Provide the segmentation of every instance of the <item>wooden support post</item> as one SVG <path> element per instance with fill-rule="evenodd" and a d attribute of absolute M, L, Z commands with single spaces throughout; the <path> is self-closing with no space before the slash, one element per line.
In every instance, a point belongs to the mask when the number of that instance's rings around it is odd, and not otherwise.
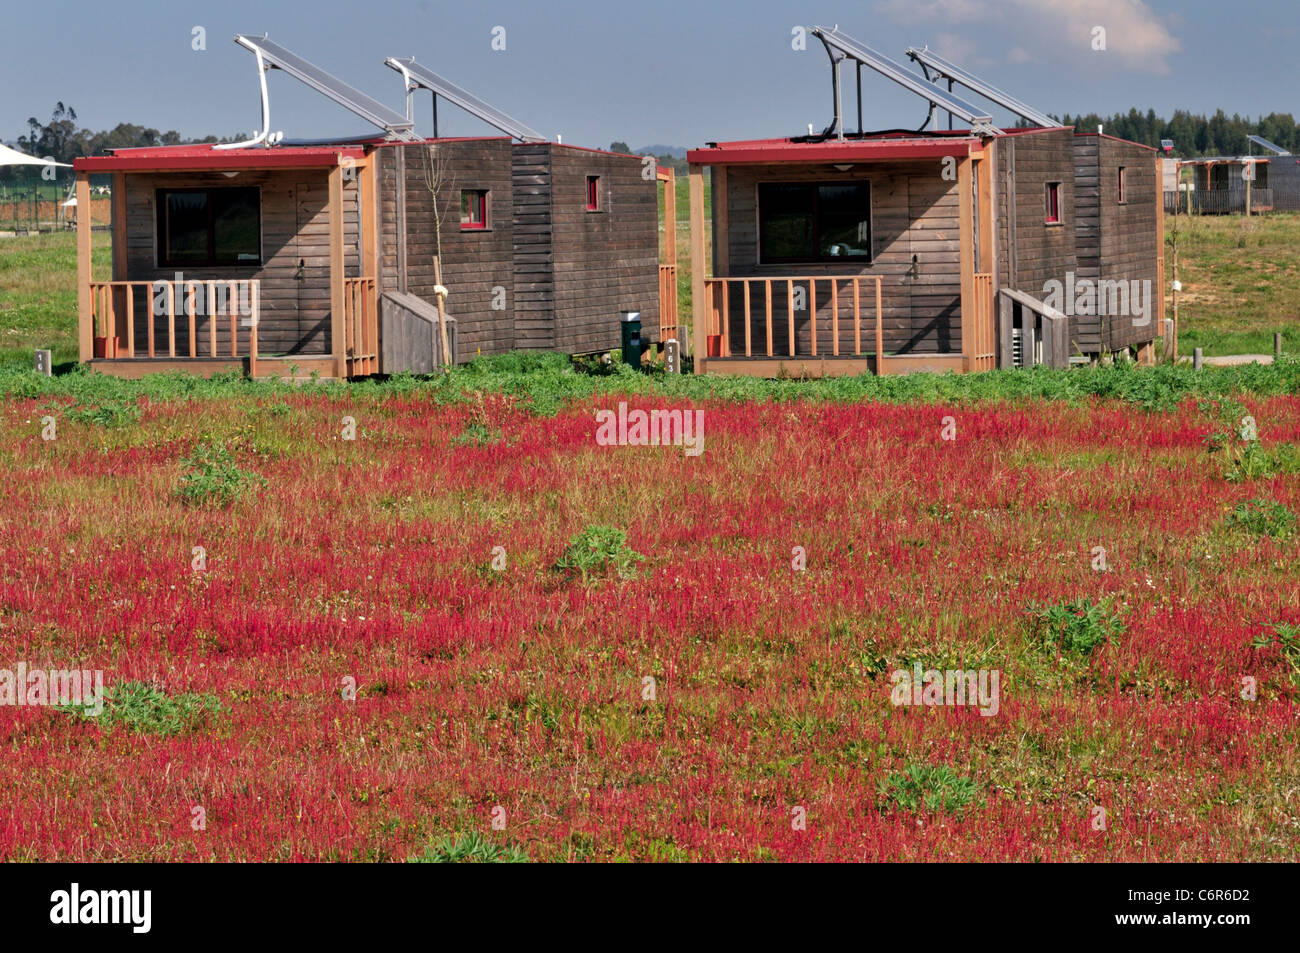
<path fill-rule="evenodd" d="M 751 302 L 750 281 L 747 279 L 743 279 L 743 299 L 745 315 L 745 323 L 744 327 L 745 341 L 745 357 L 752 357 L 751 344 Z"/>
<path fill-rule="evenodd" d="M 258 346 L 257 338 L 260 319 L 260 281 L 249 281 L 250 293 L 250 322 L 249 345 L 249 376 L 251 380 L 257 378 L 257 368 Z"/>
<path fill-rule="evenodd" d="M 816 302 L 815 279 L 809 276 L 808 281 L 809 298 L 808 302 L 810 321 L 811 355 L 817 357 L 817 307 Z"/>
<path fill-rule="evenodd" d="M 707 339 L 710 309 L 706 300 L 707 293 L 705 251 L 705 232 L 703 186 L 703 167 L 692 164 L 689 168 L 690 233 L 689 237 L 692 291 L 692 336 L 696 372 L 701 373 L 706 370 L 707 356 Z"/>
<path fill-rule="evenodd" d="M 377 319 L 380 270 L 380 262 L 378 232 L 378 194 L 376 168 L 378 157 L 373 153 L 367 159 L 363 160 L 358 207 L 361 216 L 362 250 L 365 260 L 361 263 L 363 278 L 372 279 L 365 282 L 365 354 L 375 356 L 365 358 L 365 373 L 377 373 L 379 348 Z"/>
<path fill-rule="evenodd" d="M 78 171 L 76 175 L 77 223 L 77 257 L 78 333 L 79 360 L 85 362 L 92 359 L 94 330 L 91 285 L 92 280 L 91 203 L 88 173 Z"/>
<path fill-rule="evenodd" d="M 861 346 L 860 296 L 860 277 L 853 277 L 853 284 L 854 335 L 854 352 L 855 356 L 861 356 L 862 351 Z"/>
<path fill-rule="evenodd" d="M 1193 355 L 1193 364 L 1194 370 L 1201 371 L 1203 364 L 1203 353 L 1202 348 L 1194 348 Z"/>
<path fill-rule="evenodd" d="M 1280 360 L 1282 353 L 1282 339 L 1283 337 L 1281 332 L 1274 332 L 1274 357 L 1275 361 Z"/>
<path fill-rule="evenodd" d="M 875 331 L 876 364 L 878 375 L 884 375 L 883 332 L 883 309 L 882 278 L 877 276 L 875 280 L 875 316 L 876 320 Z"/>
<path fill-rule="evenodd" d="M 1156 320 L 1155 333 L 1164 332 L 1165 318 L 1165 242 L 1163 188 L 1162 184 L 1163 172 L 1162 159 L 1158 156 L 1155 160 L 1156 168 L 1157 198 L 1155 206 L 1157 250 L 1156 265 L 1156 305 L 1155 310 Z"/>
<path fill-rule="evenodd" d="M 838 311 L 838 280 L 832 276 L 831 281 L 831 302 L 832 324 L 832 352 L 833 356 L 839 356 L 839 334 Z"/>
<path fill-rule="evenodd" d="M 197 355 L 196 309 L 195 286 L 193 282 L 186 282 L 186 310 L 188 318 L 189 344 L 189 356 L 194 359 Z"/>
<path fill-rule="evenodd" d="M 772 286 L 771 279 L 765 279 L 765 286 L 766 337 L 766 353 L 769 358 L 774 356 L 772 323 L 773 319 L 772 296 Z"/>
<path fill-rule="evenodd" d="M 794 306 L 793 280 L 787 280 L 788 340 L 788 349 L 790 358 L 796 356 L 796 330 Z"/>
<path fill-rule="evenodd" d="M 975 266 L 973 198 L 972 181 L 972 159 L 963 157 L 958 163 L 959 233 L 961 350 L 963 370 L 968 372 L 973 369 L 974 320 L 976 315 L 974 280 Z"/>
<path fill-rule="evenodd" d="M 129 278 L 128 269 L 127 234 L 127 212 L 126 177 L 124 172 L 115 172 L 112 177 L 111 216 L 112 228 L 112 277 L 114 281 L 125 281 Z M 130 301 L 130 285 L 126 289 L 128 304 L 123 314 L 118 316 L 113 326 L 104 332 L 111 337 L 122 337 L 125 333 L 125 314 L 131 310 Z"/>
<path fill-rule="evenodd" d="M 330 262 L 329 278 L 331 313 L 331 349 L 335 367 L 335 376 L 341 379 L 347 376 L 344 316 L 344 233 L 343 210 L 343 168 L 337 165 L 329 169 L 328 180 L 328 215 Z"/>

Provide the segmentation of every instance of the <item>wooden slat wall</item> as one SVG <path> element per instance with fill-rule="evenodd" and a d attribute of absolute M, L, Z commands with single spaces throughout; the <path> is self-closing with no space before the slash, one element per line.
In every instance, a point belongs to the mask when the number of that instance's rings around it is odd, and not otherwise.
<path fill-rule="evenodd" d="M 513 348 L 515 296 L 513 260 L 514 238 L 512 159 L 511 143 L 503 138 L 466 141 L 446 141 L 436 144 L 445 159 L 449 183 L 440 196 L 443 219 L 443 280 L 450 293 L 446 306 L 457 322 L 458 358 L 464 362 L 478 354 L 501 354 Z M 405 151 L 408 292 L 435 303 L 433 262 L 434 244 L 432 199 L 426 183 L 425 144 L 383 146 L 374 151 L 379 158 L 380 225 L 382 290 L 398 290 L 397 261 L 396 150 Z M 489 191 L 489 228 L 481 230 L 460 229 L 460 191 L 466 189 L 484 189 Z M 505 289 L 505 310 L 492 310 L 493 288 Z"/>
<path fill-rule="evenodd" d="M 1096 280 L 1099 274 L 1101 237 L 1100 198 L 1100 184 L 1098 164 L 1098 136 L 1076 135 L 1073 142 L 1075 203 L 1076 277 Z M 1070 321 L 1070 338 L 1073 344 L 1086 354 L 1100 353 L 1101 347 L 1101 321 L 1099 316 L 1075 315 Z"/>
<path fill-rule="evenodd" d="M 619 311 L 639 310 L 644 334 L 655 337 L 659 325 L 658 282 L 658 186 L 652 165 L 649 178 L 644 178 L 642 159 L 556 145 L 550 146 L 554 273 L 555 347 L 569 354 L 590 353 L 620 346 Z M 601 211 L 586 211 L 586 176 L 600 175 Z"/>
<path fill-rule="evenodd" d="M 176 269 L 163 269 L 156 266 L 156 189 L 194 187 L 257 187 L 261 188 L 262 267 L 248 266 L 185 269 L 185 279 L 261 279 L 258 345 L 261 354 L 324 354 L 329 352 L 329 323 L 327 181 L 324 170 L 294 170 L 286 171 L 247 171 L 232 179 L 218 173 L 142 174 L 126 175 L 127 277 L 132 280 L 174 279 Z M 358 228 L 355 180 L 344 183 L 345 233 L 349 274 L 356 274 Z M 137 353 L 144 353 L 147 338 L 146 318 L 151 302 L 136 294 L 134 320 Z M 177 335 L 188 340 L 188 323 L 177 300 Z M 207 341 L 209 318 L 198 317 L 198 339 Z M 166 316 L 156 320 L 156 342 L 163 347 Z M 239 353 L 247 353 L 248 327 L 239 327 Z M 300 260 L 304 263 L 305 282 L 295 280 Z M 220 327 L 224 341 L 229 318 L 223 315 Z"/>
<path fill-rule="evenodd" d="M 727 171 L 727 200 L 729 272 L 732 276 L 835 275 L 883 276 L 884 344 L 887 353 L 931 353 L 960 351 L 960 278 L 957 182 L 943 180 L 938 160 L 919 162 L 881 163 L 840 172 L 829 166 L 733 166 Z M 872 231 L 874 260 L 868 265 L 788 264 L 759 264 L 756 188 L 760 182 L 845 181 L 866 179 L 872 184 Z M 832 354 L 830 281 L 820 283 L 817 295 L 818 354 Z M 788 352 L 787 294 L 784 282 L 774 282 L 774 349 L 783 354 Z M 853 323 L 851 319 L 851 289 L 841 285 L 839 331 L 840 354 L 853 353 Z M 743 353 L 743 322 L 735 319 L 743 310 L 742 289 L 735 287 L 730 297 L 732 353 Z M 795 337 L 798 354 L 811 352 L 811 330 L 808 312 L 797 312 Z M 764 335 L 765 305 L 760 296 L 751 302 L 754 334 Z M 863 302 L 863 320 L 874 322 L 873 303 Z M 913 254 L 917 259 L 918 276 L 909 277 Z"/>
<path fill-rule="evenodd" d="M 547 143 L 516 144 L 513 148 L 512 169 L 513 217 L 514 345 L 517 349 L 550 350 L 556 346 L 551 164 L 551 145 Z"/>
<path fill-rule="evenodd" d="M 1133 143 L 1093 136 L 1099 144 L 1100 201 L 1100 274 L 1104 280 L 1150 281 L 1150 312 L 1146 324 L 1138 325 L 1136 316 L 1107 317 L 1107 349 L 1112 351 L 1153 340 L 1158 332 L 1159 259 L 1162 251 L 1156 228 L 1156 206 L 1162 199 L 1152 150 Z M 1118 169 L 1121 165 L 1126 167 L 1126 204 L 1118 205 Z"/>

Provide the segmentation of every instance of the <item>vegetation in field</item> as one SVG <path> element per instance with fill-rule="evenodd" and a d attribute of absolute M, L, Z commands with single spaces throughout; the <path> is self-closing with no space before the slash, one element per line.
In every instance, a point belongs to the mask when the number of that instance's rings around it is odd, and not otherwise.
<path fill-rule="evenodd" d="M 1035 608 L 1031 614 L 1036 624 L 1036 634 L 1046 648 L 1061 655 L 1088 657 L 1104 644 L 1117 644 L 1125 629 L 1123 617 L 1114 607 L 1111 600 L 1103 599 L 1096 601 L 1086 598 L 1083 598 Z"/>
<path fill-rule="evenodd" d="M 447 837 L 437 844 L 426 847 L 423 853 L 409 857 L 407 862 L 426 863 L 527 863 L 529 859 L 525 851 L 513 844 L 502 846 L 492 843 L 477 832 L 471 831 L 456 837 Z"/>
<path fill-rule="evenodd" d="M 133 733 L 171 736 L 188 731 L 196 731 L 208 725 L 210 716 L 227 710 L 213 695 L 196 693 L 168 694 L 154 683 L 146 681 L 127 681 L 111 687 L 105 694 L 103 711 L 97 715 L 90 715 L 88 705 L 67 706 L 64 710 L 76 713 L 91 719 L 104 730 L 120 727 Z"/>
<path fill-rule="evenodd" d="M 1225 524 L 1231 528 L 1238 528 L 1257 535 L 1283 539 L 1293 536 L 1296 530 L 1297 517 L 1288 507 L 1276 501 L 1264 497 L 1238 503 L 1225 519 Z"/>
<path fill-rule="evenodd" d="M 886 805 L 905 811 L 958 814 L 975 799 L 979 791 L 975 782 L 969 778 L 958 775 L 948 765 L 911 764 L 903 771 L 890 774 L 881 785 L 881 793 Z"/>
<path fill-rule="evenodd" d="M 1253 647 L 1257 650 L 1264 650 L 1275 646 L 1288 670 L 1291 683 L 1300 690 L 1300 625 L 1279 622 L 1274 624 L 1271 632 L 1263 633 L 1254 640 Z"/>
<path fill-rule="evenodd" d="M 184 469 L 177 492 L 181 500 L 190 505 L 205 505 L 228 506 L 257 488 L 266 486 L 266 480 L 258 474 L 239 467 L 229 450 L 221 443 L 204 443 L 196 447 L 192 456 L 182 459 L 181 464 Z"/>
<path fill-rule="evenodd" d="M 1300 244 L 1300 213 L 1273 213 L 1248 217 L 1240 215 L 1191 215 L 1166 216 L 1165 276 L 1169 282 L 1177 278 L 1184 288 L 1179 295 L 1179 356 L 1190 356 L 1194 348 L 1201 347 L 1206 355 L 1245 353 L 1273 354 L 1273 332 L 1282 331 L 1284 352 L 1300 353 L 1300 262 L 1295 253 Z M 1176 235 L 1179 248 L 1179 267 L 1175 276 L 1172 247 Z M 1172 316 L 1172 299 L 1167 299 L 1166 314 Z"/>
<path fill-rule="evenodd" d="M 628 545 L 625 531 L 616 527 L 600 525 L 593 525 L 585 528 L 573 537 L 554 567 L 561 572 L 571 575 L 578 575 L 585 586 L 596 578 L 612 572 L 622 579 L 632 579 L 636 574 L 638 564 L 646 558 L 635 551 Z"/>

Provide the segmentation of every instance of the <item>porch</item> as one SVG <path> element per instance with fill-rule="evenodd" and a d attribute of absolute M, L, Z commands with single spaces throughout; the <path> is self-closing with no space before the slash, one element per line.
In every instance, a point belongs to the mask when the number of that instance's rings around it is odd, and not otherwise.
<path fill-rule="evenodd" d="M 713 144 L 690 154 L 690 198 L 696 370 L 768 377 L 990 370 L 998 366 L 994 144 L 964 134 L 916 139 L 863 139 Z M 707 265 L 703 167 L 712 170 L 712 274 Z M 820 203 L 806 211 L 800 202 Z"/>
<path fill-rule="evenodd" d="M 130 378 L 173 369 L 205 376 L 232 371 L 255 377 L 356 377 L 379 373 L 379 250 L 375 172 L 372 159 L 354 147 L 221 150 L 205 147 L 126 151 L 76 161 L 78 202 L 88 201 L 91 174 L 112 172 L 112 274 L 93 275 L 89 220 L 78 225 L 78 310 L 80 359 L 99 372 Z"/>

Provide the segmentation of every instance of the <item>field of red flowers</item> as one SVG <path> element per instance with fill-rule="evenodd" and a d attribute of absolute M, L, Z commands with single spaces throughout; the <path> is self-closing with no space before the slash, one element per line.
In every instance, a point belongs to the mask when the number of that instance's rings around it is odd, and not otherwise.
<path fill-rule="evenodd" d="M 421 395 L 305 388 L 280 394 L 82 407 L 64 398 L 5 402 L 0 549 L 0 667 L 102 669 L 109 702 L 98 719 L 66 707 L 0 706 L 0 860 L 399 860 L 456 856 L 540 860 L 1296 860 L 1300 841 L 1300 542 L 1286 514 L 1300 510 L 1296 473 L 1229 469 L 1235 449 L 1206 449 L 1221 421 L 1192 400 L 1165 414 L 1111 401 L 896 405 L 703 401 L 704 450 L 597 444 L 596 412 L 617 407 L 607 397 L 570 403 L 548 418 L 501 394 L 447 405 Z M 999 672 L 996 714 L 965 705 L 894 705 L 894 671 L 916 669 Z M 1300 397 L 1244 398 L 1264 452 L 1300 441 Z M 631 397 L 632 408 L 686 407 L 667 398 Z"/>

